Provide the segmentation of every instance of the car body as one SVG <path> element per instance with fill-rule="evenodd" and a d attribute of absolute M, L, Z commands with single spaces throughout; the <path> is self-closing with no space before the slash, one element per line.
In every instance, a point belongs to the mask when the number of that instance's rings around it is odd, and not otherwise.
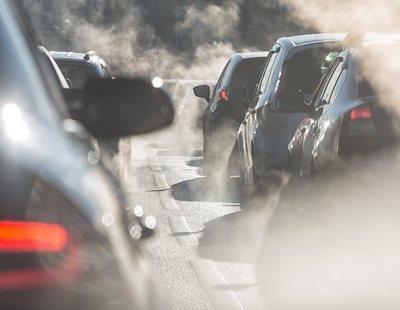
<path fill-rule="evenodd" d="M 212 94 L 210 98 L 209 93 L 204 96 L 208 101 L 208 105 L 203 116 L 203 145 L 204 171 L 206 174 L 220 170 L 224 170 L 228 162 L 235 144 L 235 138 L 237 130 L 244 116 L 246 109 L 244 102 L 236 102 L 229 99 L 230 92 L 235 88 L 242 87 L 246 87 L 248 94 L 252 94 L 255 89 L 265 61 L 268 55 L 266 52 L 253 52 L 251 53 L 236 53 L 229 59 L 220 76 Z"/>
<path fill-rule="evenodd" d="M 241 178 L 244 188 L 260 183 L 271 169 L 282 169 L 288 166 L 287 146 L 301 120 L 305 117 L 305 113 L 277 113 L 270 111 L 270 107 L 280 94 L 289 91 L 301 91 L 309 101 L 322 76 L 330 52 L 341 50 L 338 46 L 345 36 L 344 34 L 312 34 L 306 35 L 280 38 L 273 47 L 265 65 L 262 76 L 254 97 L 250 103 L 248 110 L 237 134 L 238 145 L 240 157 Z"/>
<path fill-rule="evenodd" d="M 48 62 L 50 66 L 49 66 L 52 70 L 54 77 L 55 81 L 59 84 L 60 89 L 65 89 L 70 88 L 68 83 L 57 64 L 51 56 L 50 52 L 43 46 L 38 46 L 39 51 L 45 56 L 45 61 L 47 61 Z"/>
<path fill-rule="evenodd" d="M 395 122 L 394 113 L 390 113 L 378 104 L 383 98 L 376 95 L 367 77 L 362 77 L 363 67 L 359 56 L 367 50 L 381 48 L 393 48 L 399 44 L 394 41 L 391 43 L 370 42 L 365 46 L 345 50 L 338 56 L 320 84 L 311 103 L 309 112 L 297 129 L 288 147 L 291 171 L 295 174 L 301 176 L 308 176 L 326 169 L 339 159 L 349 158 L 355 155 L 362 156 L 372 155 L 397 142 L 398 138 L 395 132 Z"/>
<path fill-rule="evenodd" d="M 55 61 L 61 70 L 64 76 L 70 84 L 70 87 L 76 89 L 83 89 L 87 80 L 91 78 L 112 78 L 109 68 L 106 62 L 93 51 L 90 51 L 86 53 L 69 52 L 59 51 L 49 51 L 50 55 Z"/>
<path fill-rule="evenodd" d="M 32 41 L 32 32 L 18 1 L 0 1 L 0 45 L 2 77 L 0 81 L 0 166 L 1 170 L 0 183 L 0 307 L 4 309 L 109 309 L 111 305 L 120 309 L 142 309 L 157 307 L 158 300 L 155 294 L 155 286 L 146 264 L 129 234 L 126 224 L 126 214 L 122 212 L 119 194 L 115 191 L 113 182 L 98 159 L 77 135 L 78 122 L 71 120 L 62 96 L 59 83 L 55 80 L 52 67 L 43 58 Z M 145 82 L 109 80 L 114 88 L 124 84 L 127 90 L 136 85 L 151 87 Z M 108 80 L 100 89 L 92 82 L 93 94 L 100 92 L 102 97 L 109 93 Z M 114 109 L 100 100 L 92 103 L 104 105 L 111 113 Z M 117 136 L 121 126 L 111 127 L 111 134 Z M 157 90 L 156 98 L 167 98 L 165 94 Z M 129 117 L 123 126 L 127 133 L 134 128 L 128 129 Z M 100 127 L 108 123 L 103 117 Z M 151 100 L 146 102 L 146 108 L 153 104 Z M 173 111 L 172 103 L 167 107 Z M 85 89 L 85 97 L 90 94 Z M 96 112 L 96 106 L 90 108 Z"/>

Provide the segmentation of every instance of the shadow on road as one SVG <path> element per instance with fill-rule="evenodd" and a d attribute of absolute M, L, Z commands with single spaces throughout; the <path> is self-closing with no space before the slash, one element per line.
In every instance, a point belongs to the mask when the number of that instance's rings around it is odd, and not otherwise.
<path fill-rule="evenodd" d="M 191 160 L 186 162 L 187 165 L 193 167 L 199 167 L 197 168 L 203 167 L 203 159 L 194 159 L 196 160 Z"/>
<path fill-rule="evenodd" d="M 178 183 L 172 186 L 173 195 L 176 200 L 185 201 L 219 202 L 232 203 L 240 203 L 239 186 L 239 178 L 230 178 L 223 181 L 225 182 L 218 182 L 219 185 L 215 185 L 216 183 L 211 178 L 201 177 Z"/>
<path fill-rule="evenodd" d="M 264 209 L 245 210 L 229 214 L 210 221 L 205 224 L 202 237 L 200 238 L 199 253 L 201 257 L 217 261 L 242 262 L 254 262 L 258 256 L 259 248 L 261 244 L 266 230 L 266 226 L 268 218 L 267 205 Z"/>

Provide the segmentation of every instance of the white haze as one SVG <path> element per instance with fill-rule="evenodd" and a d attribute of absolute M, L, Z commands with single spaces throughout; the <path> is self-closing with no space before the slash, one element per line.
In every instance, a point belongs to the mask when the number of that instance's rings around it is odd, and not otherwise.
<path fill-rule="evenodd" d="M 265 225 L 264 221 L 256 227 L 261 214 L 271 221 L 268 231 L 259 233 L 267 235 L 257 269 L 267 309 L 349 309 L 353 310 L 382 309 L 400 309 L 400 303 L 398 278 L 400 274 L 400 247 L 399 203 L 398 160 L 385 165 L 381 160 L 366 161 L 359 158 L 340 165 L 340 171 L 334 176 L 322 176 L 310 183 L 292 184 L 281 194 L 281 203 L 277 206 L 281 183 L 286 183 L 286 174 L 278 175 L 270 189 L 253 201 L 254 209 L 240 226 L 255 230 Z M 225 63 L 237 47 L 234 43 L 239 24 L 238 2 L 230 0 L 224 10 L 212 4 L 201 7 L 194 6 L 186 11 L 186 17 L 178 28 L 191 31 L 192 38 L 198 46 L 190 62 L 181 54 L 173 54 L 158 40 L 153 29 L 143 23 L 139 13 L 131 8 L 117 22 L 107 26 L 95 25 L 74 15 L 70 5 L 81 1 L 66 1 L 59 13 L 64 25 L 60 31 L 69 37 L 76 51 L 97 50 L 115 69 L 118 74 L 131 75 L 160 76 L 164 78 L 193 79 L 217 79 Z M 326 1 L 316 0 L 283 0 L 292 8 L 293 14 L 292 18 L 322 32 L 396 32 L 400 30 L 399 1 L 345 0 Z M 163 139 L 165 145 L 185 150 L 201 147 L 201 128 L 196 127 L 196 121 L 204 108 L 191 94 L 182 91 L 185 108 L 172 129 L 154 139 Z M 387 74 L 392 68 L 400 68 L 399 57 L 387 49 L 380 52 L 382 68 L 368 67 L 369 59 L 363 59 L 367 70 L 373 78 L 371 83 L 390 96 L 382 103 L 400 115 L 399 91 L 394 82 L 398 80 Z M 137 40 L 140 31 L 151 41 L 150 48 L 142 48 Z M 49 50 L 57 45 L 57 38 L 47 38 Z M 40 16 L 40 8 L 34 5 L 31 10 Z M 98 7 L 106 2 L 99 0 Z M 224 188 L 221 182 L 216 188 Z M 276 206 L 276 214 L 270 218 Z"/>
<path fill-rule="evenodd" d="M 355 310 L 378 309 L 400 309 L 399 289 L 400 259 L 399 190 L 399 150 L 394 149 L 383 156 L 368 160 L 355 158 L 349 162 L 340 163 L 336 169 L 311 181 L 304 180 L 294 183 L 283 192 L 276 214 L 271 220 L 259 265 L 259 280 L 262 285 L 267 309 L 348 309 Z M 400 30 L 399 13 L 400 3 L 396 1 L 350 1 L 286 0 L 294 9 L 294 17 L 322 32 L 395 32 Z M 396 85 L 400 70 L 398 55 L 389 47 L 370 49 L 361 60 L 367 78 L 378 91 L 386 95 L 380 104 L 390 108 L 392 112 L 400 114 L 400 90 Z"/>

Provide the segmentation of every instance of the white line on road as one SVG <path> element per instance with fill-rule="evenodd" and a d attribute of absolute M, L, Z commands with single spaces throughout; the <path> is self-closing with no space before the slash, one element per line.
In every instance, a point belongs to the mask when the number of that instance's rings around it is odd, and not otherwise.
<path fill-rule="evenodd" d="M 177 217 L 169 217 L 169 222 L 171 229 L 177 240 L 182 246 L 188 246 L 195 247 L 199 245 L 199 242 L 197 238 L 192 231 L 187 223 L 185 218 L 181 216 Z"/>
<path fill-rule="evenodd" d="M 164 209 L 169 210 L 179 210 L 179 208 L 175 200 L 172 195 L 172 192 L 170 191 L 163 191 L 161 192 L 160 193 L 160 202 Z"/>
<path fill-rule="evenodd" d="M 153 176 L 154 182 L 157 188 L 162 189 L 169 189 L 169 186 L 166 179 L 165 175 L 160 173 L 154 173 Z"/>
<path fill-rule="evenodd" d="M 233 310 L 244 310 L 244 309 L 237 295 L 234 291 L 224 289 L 228 284 L 226 280 L 218 270 L 215 264 L 210 260 L 191 260 L 190 263 L 196 274 L 201 284 L 206 291 L 215 309 L 222 310 L 226 309 Z M 218 286 L 222 286 L 222 288 L 218 290 Z"/>

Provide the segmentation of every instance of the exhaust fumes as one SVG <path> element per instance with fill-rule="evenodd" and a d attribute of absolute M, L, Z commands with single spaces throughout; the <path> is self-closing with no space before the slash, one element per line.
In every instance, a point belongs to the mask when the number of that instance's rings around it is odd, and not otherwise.
<path fill-rule="evenodd" d="M 398 180 L 399 168 L 399 151 L 395 146 L 369 158 L 358 156 L 340 162 L 327 172 L 310 180 L 293 180 L 280 196 L 280 201 L 269 225 L 257 268 L 265 302 L 265 307 L 269 309 L 398 309 L 400 305 L 398 294 L 398 283 L 400 250 L 398 246 L 400 235 L 398 222 L 399 210 Z M 330 2 L 289 0 L 285 2 L 292 7 L 293 17 L 320 32 L 349 32 L 353 35 L 344 48 L 361 47 L 360 37 L 367 32 L 381 32 L 394 33 L 400 29 L 398 15 L 400 3 L 393 1 L 385 1 L 379 4 L 372 1 L 336 1 Z M 400 68 L 396 44 L 387 44 L 393 41 L 393 36 L 388 36 L 386 40 L 357 51 L 363 70 L 359 77 L 366 80 L 380 97 L 378 103 L 392 114 L 399 115 L 400 109 L 399 101 L 400 93 L 394 82 L 399 78 Z"/>

